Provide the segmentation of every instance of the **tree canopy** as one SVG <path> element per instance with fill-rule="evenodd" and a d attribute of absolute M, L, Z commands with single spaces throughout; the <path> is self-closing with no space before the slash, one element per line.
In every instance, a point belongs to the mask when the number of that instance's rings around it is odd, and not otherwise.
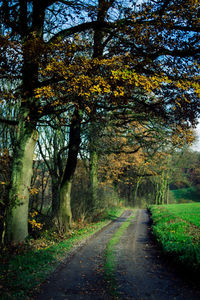
<path fill-rule="evenodd" d="M 171 143 L 178 143 L 172 138 L 175 134 L 182 138 L 191 125 L 195 125 L 200 111 L 199 100 L 200 91 L 199 70 L 200 49 L 199 2 L 194 0 L 181 0 L 175 1 L 163 0 L 141 1 L 115 0 L 84 1 L 50 0 L 0 0 L 0 18 L 1 28 L 0 43 L 1 47 L 0 76 L 1 97 L 0 102 L 2 113 L 0 120 L 2 126 L 15 126 L 10 137 L 14 135 L 12 151 L 13 161 L 7 213 L 6 237 L 10 241 L 19 241 L 24 239 L 29 231 L 27 225 L 29 196 L 34 150 L 38 137 L 38 128 L 44 126 L 54 128 L 56 119 L 56 126 L 69 126 L 68 155 L 59 190 L 59 208 L 57 214 L 60 226 L 67 230 L 71 222 L 70 196 L 73 177 L 75 171 L 82 137 L 87 135 L 88 126 L 95 128 L 98 124 L 107 129 L 112 122 L 113 128 L 121 128 L 126 137 L 130 136 L 128 151 L 136 152 L 143 147 L 152 153 L 158 140 L 163 140 L 163 144 L 171 138 Z M 90 133 L 89 142 L 94 145 L 97 137 Z M 98 142 L 95 147 L 89 150 L 97 153 Z"/>

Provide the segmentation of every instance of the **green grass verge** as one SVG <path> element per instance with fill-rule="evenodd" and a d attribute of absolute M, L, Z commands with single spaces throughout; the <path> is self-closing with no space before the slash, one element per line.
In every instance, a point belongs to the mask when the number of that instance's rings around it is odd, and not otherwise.
<path fill-rule="evenodd" d="M 200 202 L 200 195 L 198 190 L 194 187 L 190 187 L 188 188 L 184 188 L 175 190 L 171 190 L 171 192 L 177 203 L 192 202 Z"/>
<path fill-rule="evenodd" d="M 162 246 L 164 252 L 171 255 L 182 264 L 185 268 L 189 269 L 194 272 L 200 272 L 200 203 L 179 204 L 158 206 L 151 206 L 150 210 L 152 214 L 153 224 L 153 233 L 158 241 Z"/>
<path fill-rule="evenodd" d="M 46 233 L 46 236 L 38 242 L 38 247 L 33 246 L 32 244 L 26 245 L 25 249 L 21 251 L 20 247 L 16 247 L 12 253 L 8 253 L 8 251 L 4 251 L 0 256 L 0 299 L 27 299 L 38 285 L 42 283 L 47 277 L 66 256 L 69 251 L 82 240 L 87 238 L 102 228 L 112 220 L 120 216 L 124 209 L 122 208 L 114 207 L 104 212 L 99 221 L 95 223 L 89 224 L 83 228 L 72 231 L 70 235 L 61 241 L 52 241 L 52 237 Z M 35 242 L 37 246 L 37 241 Z"/>
<path fill-rule="evenodd" d="M 117 288 L 115 279 L 114 274 L 116 270 L 117 264 L 115 256 L 114 248 L 117 243 L 118 243 L 120 238 L 128 227 L 129 227 L 130 224 L 132 219 L 134 218 L 134 214 L 127 219 L 115 233 L 108 243 L 107 246 L 105 256 L 105 262 L 104 267 L 105 279 L 107 283 L 107 289 L 109 294 L 114 297 L 117 297 Z"/>

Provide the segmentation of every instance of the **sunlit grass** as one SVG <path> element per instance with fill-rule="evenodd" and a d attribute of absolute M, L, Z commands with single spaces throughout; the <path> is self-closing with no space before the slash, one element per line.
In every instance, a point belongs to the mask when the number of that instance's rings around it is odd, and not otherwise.
<path fill-rule="evenodd" d="M 162 246 L 164 251 L 169 254 L 175 257 L 186 267 L 194 271 L 200 271 L 200 203 L 179 204 L 158 206 L 151 206 L 150 209 L 152 214 L 153 224 L 153 232 L 156 237 L 158 241 Z"/>

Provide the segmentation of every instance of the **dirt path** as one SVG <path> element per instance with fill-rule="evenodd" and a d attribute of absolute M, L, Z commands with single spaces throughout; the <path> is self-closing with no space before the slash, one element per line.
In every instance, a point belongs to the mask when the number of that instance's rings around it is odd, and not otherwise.
<path fill-rule="evenodd" d="M 121 217 L 107 226 L 91 239 L 87 243 L 87 244 L 77 251 L 77 253 L 72 257 L 70 261 L 62 265 L 62 268 L 58 268 L 51 277 L 48 283 L 45 284 L 42 288 L 41 294 L 35 299 L 42 300 L 76 299 L 110 299 L 110 298 L 106 291 L 105 286 L 103 270 L 103 263 L 104 255 L 107 243 L 114 233 L 131 214 L 133 212 L 126 210 Z"/>
<path fill-rule="evenodd" d="M 157 300 L 167 300 L 171 299 L 184 300 L 200 300 L 200 291 L 195 290 L 185 283 L 178 272 L 172 269 L 172 265 L 170 265 L 160 257 L 161 253 L 153 243 L 150 237 L 149 216 L 145 210 L 138 210 L 136 217 L 132 220 L 131 224 L 121 239 L 116 248 L 116 252 L 118 265 L 116 274 L 116 278 L 118 289 L 117 291 L 120 299 Z"/>
<path fill-rule="evenodd" d="M 145 210 L 138 210 L 135 217 L 115 248 L 115 254 L 117 261 L 117 269 L 114 275 L 117 283 L 117 294 L 119 299 L 125 299 L 144 300 L 148 299 L 163 300 L 167 299 L 188 300 L 200 300 L 200 292 L 192 290 L 188 285 L 187 287 L 179 277 L 165 265 L 159 257 L 159 252 L 153 244 L 150 239 L 148 224 L 148 216 Z M 91 239 L 71 258 L 69 262 L 65 263 L 54 272 L 48 282 L 43 285 L 41 291 L 40 295 L 34 298 L 38 300 L 73 299 L 112 299 L 106 289 L 106 283 L 104 277 L 103 266 L 105 249 L 108 242 L 115 232 L 130 215 L 132 211 L 126 211 L 118 220 L 107 226 Z"/>

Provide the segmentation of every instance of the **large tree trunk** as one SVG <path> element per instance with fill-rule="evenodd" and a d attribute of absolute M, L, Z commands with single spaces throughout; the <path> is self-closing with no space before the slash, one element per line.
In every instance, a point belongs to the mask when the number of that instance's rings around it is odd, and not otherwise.
<path fill-rule="evenodd" d="M 136 181 L 136 185 L 134 193 L 134 198 L 135 204 L 137 202 L 137 198 L 138 190 L 142 179 L 141 175 L 140 177 L 137 177 Z"/>
<path fill-rule="evenodd" d="M 37 1 L 32 1 L 32 11 L 31 13 L 32 21 L 30 26 L 28 14 L 29 16 L 27 1 L 19 1 L 19 18 L 16 27 L 18 30 L 22 42 L 21 45 L 23 59 L 22 74 L 21 97 L 21 105 L 18 119 L 19 121 L 17 137 L 15 149 L 11 179 L 11 186 L 9 196 L 9 202 L 7 211 L 6 226 L 6 238 L 8 242 L 19 242 L 24 240 L 28 234 L 28 217 L 29 191 L 31 182 L 32 172 L 33 157 L 35 145 L 38 138 L 38 134 L 36 130 L 37 121 L 39 117 L 38 112 L 39 105 L 38 101 L 34 96 L 34 91 L 38 86 L 38 67 L 42 49 L 41 47 L 43 38 L 43 26 L 45 15 L 45 4 L 41 5 L 41 1 L 35 0 Z"/>
<path fill-rule="evenodd" d="M 68 231 L 71 227 L 72 220 L 71 203 L 71 190 L 72 180 L 67 180 L 61 184 L 60 193 L 59 197 L 60 201 L 60 205 L 58 213 L 58 217 L 59 225 L 60 230 L 64 233 Z"/>
<path fill-rule="evenodd" d="M 96 122 L 97 122 L 95 117 L 96 115 L 96 108 L 94 108 L 93 111 L 93 117 L 91 121 L 90 144 L 90 196 L 91 200 L 90 209 L 93 210 L 97 207 L 97 203 L 98 197 L 97 193 L 98 189 L 98 156 L 96 142 L 97 144 L 96 139 L 98 139 L 97 134 L 98 128 L 97 130 Z M 105 34 L 101 28 L 97 28 L 94 32 L 93 58 L 98 58 L 100 59 L 103 55 L 104 48 L 103 41 Z M 111 4 L 104 0 L 99 0 L 98 3 L 98 11 L 97 20 L 100 22 L 104 22 L 105 18 L 106 18 L 107 12 Z"/>
<path fill-rule="evenodd" d="M 92 213 L 97 208 L 98 204 L 98 184 L 99 186 L 98 179 L 98 164 L 99 156 L 97 150 L 99 142 L 99 137 L 98 139 L 99 133 L 99 126 L 97 126 L 95 118 L 96 114 L 96 110 L 94 108 L 93 113 L 93 117 L 91 121 L 89 135 L 89 151 L 90 155 L 89 174 L 89 181 L 90 179 L 89 188 L 89 209 Z"/>
<path fill-rule="evenodd" d="M 81 140 L 80 136 L 81 128 L 82 112 L 77 108 L 76 108 L 73 116 L 70 128 L 69 145 L 68 157 L 67 162 L 62 180 L 60 188 L 59 199 L 58 221 L 60 230 L 64 233 L 68 231 L 71 227 L 72 216 L 71 209 L 71 190 L 72 182 L 77 163 L 77 159 Z"/>
<path fill-rule="evenodd" d="M 93 210 L 96 208 L 97 204 L 98 194 L 97 196 L 98 188 L 98 155 L 96 151 L 95 150 L 91 150 L 90 155 L 90 192 L 91 202 L 90 209 Z"/>
<path fill-rule="evenodd" d="M 59 180 L 58 175 L 54 173 L 54 174 L 51 175 L 51 182 L 52 188 L 51 186 L 52 194 L 52 217 L 53 217 L 57 216 L 59 207 Z"/>
<path fill-rule="evenodd" d="M 7 211 L 7 215 L 6 238 L 7 242 L 15 242 L 15 243 L 23 241 L 27 237 L 28 233 L 28 215 L 29 195 L 29 191 L 31 182 L 33 158 L 35 145 L 38 138 L 38 133 L 28 121 L 21 121 L 18 128 L 18 133 L 16 147 L 13 159 L 13 165 L 11 179 L 11 188 L 9 194 L 9 206 Z"/>

